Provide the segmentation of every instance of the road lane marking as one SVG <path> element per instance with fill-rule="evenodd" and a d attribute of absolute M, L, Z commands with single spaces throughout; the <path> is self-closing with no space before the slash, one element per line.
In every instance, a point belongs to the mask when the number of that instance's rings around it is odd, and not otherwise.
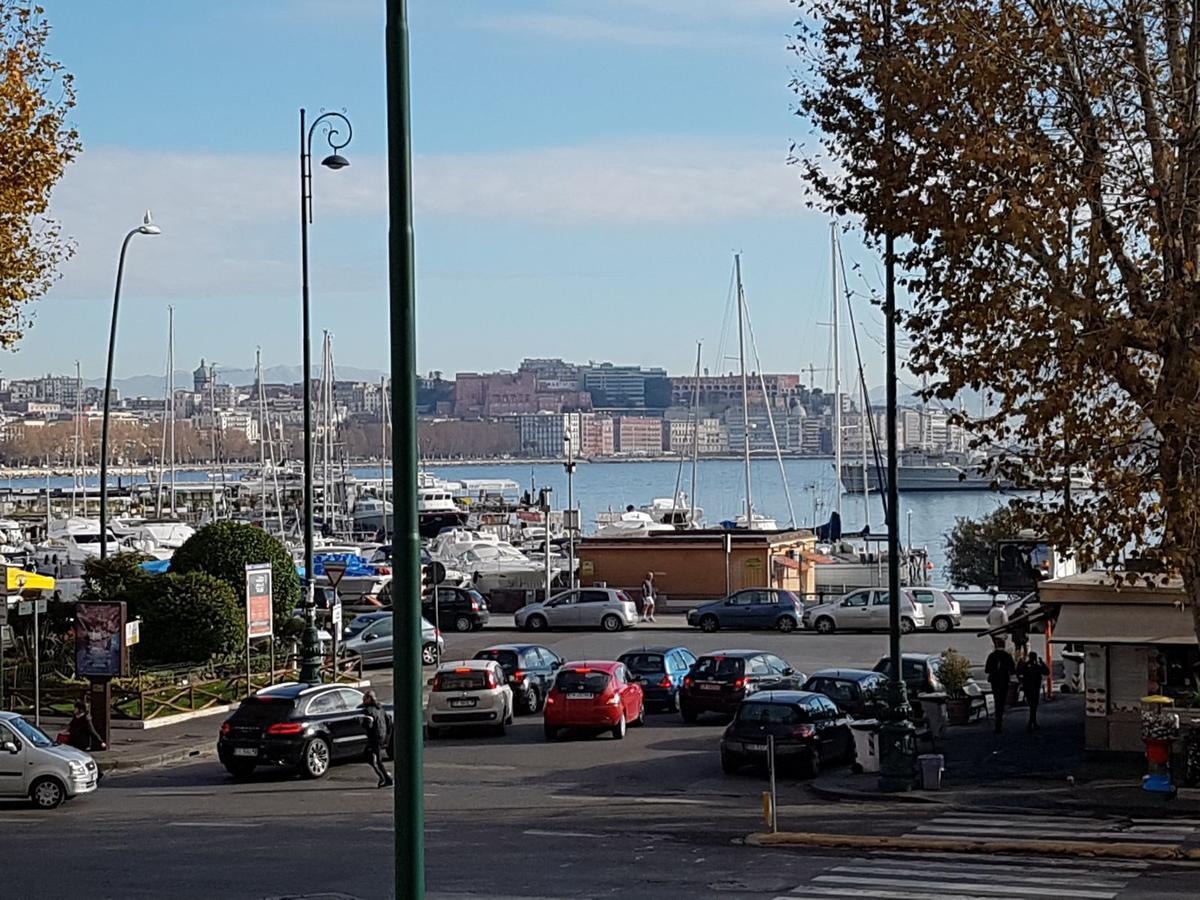
<path fill-rule="evenodd" d="M 1087 839 L 1095 839 L 1147 843 L 1181 843 L 1188 837 L 1184 834 L 1163 834 L 1153 835 L 1142 833 L 1136 834 L 1114 831 L 1093 831 L 1039 830 L 1022 829 L 1019 837 L 1057 841 L 1077 841 Z M 959 837 L 965 840 L 995 841 L 1013 839 L 1015 833 L 1008 828 L 967 827 L 941 824 L 929 824 L 916 827 L 915 832 L 931 835 L 942 835 Z"/>
<path fill-rule="evenodd" d="M 555 837 L 584 838 L 589 838 L 594 839 L 599 835 L 595 832 L 590 833 L 578 832 L 529 829 L 523 831 L 522 834 L 528 836 Z"/>
<path fill-rule="evenodd" d="M 1060 857 L 1053 860 L 1053 866 L 1059 870 L 1063 867 L 1092 868 L 1096 867 L 1123 870 L 1143 870 L 1149 868 L 1150 863 L 1137 860 L 1077 859 Z M 1019 863 L 1027 863 L 1033 865 L 1047 865 L 1047 857 L 1039 856 L 1005 854 L 998 857 L 973 855 L 970 863 L 981 871 L 990 871 L 997 863 L 1001 866 Z M 945 851 L 928 851 L 879 850 L 872 857 L 894 857 L 905 860 L 920 859 L 940 859 L 961 862 L 964 856 L 960 853 Z M 865 858 L 860 858 L 853 861 L 860 863 L 872 861 Z"/>
<path fill-rule="evenodd" d="M 1010 866 L 996 867 L 988 867 L 987 872 L 1005 871 L 1004 880 L 1009 883 L 1019 884 L 1023 883 L 1121 889 L 1127 882 L 1127 878 L 1111 874 L 1098 881 L 1099 874 L 1080 873 L 1071 877 L 1062 877 L 1060 870 L 1050 869 L 1028 869 L 1024 867 Z M 947 866 L 943 864 L 911 869 L 899 868 L 888 864 L 885 870 L 887 874 L 898 876 L 912 876 L 918 879 L 931 878 L 978 879 L 982 873 L 977 868 L 967 872 L 960 867 Z M 878 864 L 839 865 L 830 870 L 834 873 L 851 874 L 877 874 L 882 871 Z M 1050 873 L 1059 873 L 1056 877 Z"/>
<path fill-rule="evenodd" d="M 209 828 L 262 828 L 265 823 L 220 822 L 186 822 L 178 821 L 166 823 L 168 827 L 186 827 Z"/>
<path fill-rule="evenodd" d="M 959 881 L 942 881 L 923 879 L 919 887 L 932 889 L 979 890 L 990 894 L 1017 897 L 1045 897 L 1047 892 L 1040 887 Z M 813 879 L 813 884 L 824 884 L 861 885 L 868 888 L 911 887 L 914 882 L 910 879 L 897 879 L 881 877 L 867 877 L 828 875 L 820 875 Z M 1084 890 L 1056 888 L 1052 894 L 1059 897 L 1084 898 L 1088 900 L 1109 900 L 1117 896 L 1118 891 L 1106 890 Z M 903 896 L 897 892 L 896 897 Z"/>

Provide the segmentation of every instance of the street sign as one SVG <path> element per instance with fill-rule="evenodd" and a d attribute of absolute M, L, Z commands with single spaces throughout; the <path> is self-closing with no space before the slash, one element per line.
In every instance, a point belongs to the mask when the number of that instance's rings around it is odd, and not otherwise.
<path fill-rule="evenodd" d="M 345 562 L 333 562 L 331 561 L 324 564 L 324 574 L 329 581 L 331 586 L 336 589 L 344 576 L 347 566 Z"/>
<path fill-rule="evenodd" d="M 8 617 L 9 613 L 7 599 L 0 603 L 0 626 L 8 624 Z"/>
<path fill-rule="evenodd" d="M 246 582 L 247 639 L 271 637 L 273 633 L 273 608 L 272 567 L 270 563 L 246 564 Z"/>
<path fill-rule="evenodd" d="M 332 605 L 331 612 L 331 618 L 333 627 L 335 633 L 340 633 L 343 619 L 343 608 L 340 599 Z"/>
<path fill-rule="evenodd" d="M 18 605 L 18 615 L 25 616 L 34 614 L 36 603 L 36 611 L 39 615 L 47 612 L 47 601 L 44 599 L 39 599 L 35 601 L 21 601 Z"/>
<path fill-rule="evenodd" d="M 140 620 L 135 620 L 127 622 L 125 628 L 126 646 L 133 646 L 140 643 Z"/>
<path fill-rule="evenodd" d="M 580 511 L 577 509 L 567 509 L 563 511 L 563 528 L 569 531 L 579 531 L 581 520 Z"/>

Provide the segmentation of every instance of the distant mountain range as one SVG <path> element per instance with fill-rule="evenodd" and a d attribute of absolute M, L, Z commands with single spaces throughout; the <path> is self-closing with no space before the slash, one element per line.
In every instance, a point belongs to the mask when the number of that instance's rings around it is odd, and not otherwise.
<path fill-rule="evenodd" d="M 114 386 L 122 397 L 155 397 L 164 395 L 165 374 L 153 375 L 141 375 L 114 379 Z M 302 381 L 301 366 L 268 366 L 263 372 L 267 383 L 293 384 Z M 376 382 L 387 373 L 378 370 L 337 365 L 334 371 L 338 381 L 361 381 Z M 222 368 L 217 366 L 217 382 L 239 386 L 246 386 L 255 384 L 255 369 Z M 193 383 L 192 371 L 176 371 L 175 376 L 176 389 L 189 389 Z M 104 379 L 84 379 L 85 386 L 103 387 Z M 320 376 L 320 368 L 317 364 L 313 371 L 313 378 Z"/>

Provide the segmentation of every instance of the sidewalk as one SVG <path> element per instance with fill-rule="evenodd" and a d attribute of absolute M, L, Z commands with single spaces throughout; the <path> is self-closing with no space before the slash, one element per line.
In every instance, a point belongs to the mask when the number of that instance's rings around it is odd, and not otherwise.
<path fill-rule="evenodd" d="M 218 714 L 146 730 L 111 728 L 109 750 L 91 752 L 103 774 L 115 775 L 155 768 L 176 763 L 215 757 L 217 734 L 225 716 Z M 52 738 L 67 725 L 67 719 L 55 717 L 43 717 L 43 728 Z"/>
<path fill-rule="evenodd" d="M 1144 765 L 1136 759 L 1091 758 L 1084 754 L 1084 698 L 1080 695 L 1059 695 L 1039 707 L 1039 732 L 1026 732 L 1027 711 L 1023 705 L 1006 711 L 1004 733 L 995 736 L 993 720 L 949 728 L 933 750 L 928 741 L 919 741 L 918 754 L 939 753 L 945 757 L 942 790 L 889 794 L 878 791 L 878 774 L 855 775 L 843 769 L 822 774 L 809 785 L 811 791 L 827 799 L 931 804 L 1008 811 L 1015 809 L 1162 817 L 1200 815 L 1200 789 L 1180 789 L 1175 800 L 1140 789 Z"/>

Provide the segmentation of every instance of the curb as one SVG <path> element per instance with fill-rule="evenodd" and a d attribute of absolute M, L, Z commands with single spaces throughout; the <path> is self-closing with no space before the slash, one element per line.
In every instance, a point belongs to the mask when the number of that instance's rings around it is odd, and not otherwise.
<path fill-rule="evenodd" d="M 861 802 L 892 802 L 904 804 L 944 806 L 953 804 L 953 797 L 934 797 L 927 794 L 913 791 L 890 793 L 874 791 L 862 791 L 824 786 L 810 782 L 807 787 L 810 792 L 823 799 L 830 800 L 841 800 Z"/>
<path fill-rule="evenodd" d="M 1172 845 L 1115 846 L 1103 843 L 1067 841 L 1050 842 L 1012 841 L 982 841 L 967 839 L 943 839 L 908 836 L 883 836 L 797 832 L 753 833 L 745 838 L 746 845 L 763 847 L 810 846 L 868 850 L 890 849 L 963 853 L 1021 854 L 1051 856 L 1074 856 L 1140 860 L 1200 860 L 1200 850 L 1188 850 Z"/>
<path fill-rule="evenodd" d="M 149 755 L 126 758 L 117 757 L 110 760 L 103 759 L 100 755 L 113 751 L 102 751 L 92 754 L 102 772 L 107 776 L 115 777 L 120 774 L 131 774 L 142 771 L 155 769 L 182 762 L 199 760 L 216 757 L 215 741 L 207 741 L 203 744 L 181 747 Z"/>

